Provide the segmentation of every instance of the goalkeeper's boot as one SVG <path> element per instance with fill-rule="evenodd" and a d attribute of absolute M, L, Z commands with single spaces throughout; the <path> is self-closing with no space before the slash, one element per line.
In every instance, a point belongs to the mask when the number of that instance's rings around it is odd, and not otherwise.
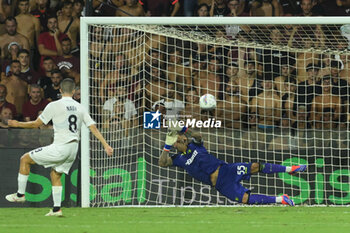
<path fill-rule="evenodd" d="M 6 195 L 5 199 L 6 197 L 6 201 L 7 200 L 10 202 L 24 203 L 25 201 L 25 196 L 23 195 L 22 197 L 18 197 L 17 194 L 18 193 L 14 193 L 12 194 Z"/>
<path fill-rule="evenodd" d="M 294 202 L 291 200 L 287 194 L 284 194 L 280 197 L 282 197 L 282 204 L 284 205 L 295 206 Z"/>
<path fill-rule="evenodd" d="M 63 215 L 62 210 L 61 209 L 55 212 L 51 209 L 45 216 L 53 216 L 62 217 Z"/>
<path fill-rule="evenodd" d="M 291 175 L 294 175 L 300 172 L 302 172 L 306 171 L 307 167 L 306 165 L 293 165 L 292 167 L 292 171 L 288 173 Z"/>

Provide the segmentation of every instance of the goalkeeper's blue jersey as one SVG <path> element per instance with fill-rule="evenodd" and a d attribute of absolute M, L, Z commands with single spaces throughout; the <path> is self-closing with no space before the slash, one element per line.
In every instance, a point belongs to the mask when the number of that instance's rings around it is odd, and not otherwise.
<path fill-rule="evenodd" d="M 191 176 L 200 181 L 206 184 L 211 185 L 210 176 L 213 172 L 215 172 L 219 165 L 226 164 L 224 161 L 218 159 L 209 153 L 203 145 L 203 143 L 199 144 L 192 142 L 188 145 L 186 152 L 182 153 L 176 154 L 172 157 L 174 167 L 175 166 L 180 167 L 186 170 Z"/>

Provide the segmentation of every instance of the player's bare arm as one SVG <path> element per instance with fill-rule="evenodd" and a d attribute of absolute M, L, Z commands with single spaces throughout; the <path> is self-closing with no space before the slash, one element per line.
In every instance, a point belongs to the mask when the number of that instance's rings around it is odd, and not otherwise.
<path fill-rule="evenodd" d="M 38 118 L 34 121 L 22 122 L 15 120 L 8 120 L 8 126 L 12 127 L 23 128 L 38 128 L 43 125 L 42 119 Z"/>
<path fill-rule="evenodd" d="M 169 155 L 169 153 L 173 145 L 177 142 L 178 138 L 178 134 L 176 130 L 169 130 L 166 136 L 165 145 L 163 150 L 159 159 L 159 166 L 163 167 L 167 167 L 172 165 L 173 164 L 172 160 Z"/>
<path fill-rule="evenodd" d="M 163 167 L 167 167 L 172 165 L 172 160 L 169 155 L 169 151 L 167 151 L 163 150 L 159 159 L 159 166 Z"/>
<path fill-rule="evenodd" d="M 93 135 L 100 141 L 104 148 L 108 156 L 112 156 L 113 154 L 113 148 L 107 143 L 105 139 L 97 128 L 96 125 L 90 125 L 89 128 Z"/>

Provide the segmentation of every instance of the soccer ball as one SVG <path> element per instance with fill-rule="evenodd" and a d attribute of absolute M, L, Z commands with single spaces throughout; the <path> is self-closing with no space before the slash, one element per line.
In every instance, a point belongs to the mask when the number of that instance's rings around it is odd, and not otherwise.
<path fill-rule="evenodd" d="M 204 95 L 200 97 L 199 104 L 200 104 L 200 108 L 204 110 L 211 110 L 216 108 L 216 100 L 214 96 L 210 94 L 204 94 Z"/>

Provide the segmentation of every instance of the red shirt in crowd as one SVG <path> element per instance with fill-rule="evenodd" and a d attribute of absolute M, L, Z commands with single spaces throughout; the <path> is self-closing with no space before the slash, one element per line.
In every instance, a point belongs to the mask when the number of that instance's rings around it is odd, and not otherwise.
<path fill-rule="evenodd" d="M 30 101 L 25 102 L 22 107 L 23 118 L 28 117 L 29 117 L 31 121 L 36 120 L 40 111 L 44 110 L 44 109 L 49 102 L 48 100 L 44 99 L 42 99 L 37 105 L 33 105 Z"/>
<path fill-rule="evenodd" d="M 56 58 L 55 63 L 56 63 L 58 68 L 61 69 L 65 68 L 66 69 L 72 70 L 78 73 L 80 73 L 80 62 L 78 58 L 73 56 L 69 58 L 66 58 L 62 56 L 60 56 Z"/>
<path fill-rule="evenodd" d="M 38 41 L 38 45 L 43 44 L 45 48 L 53 51 L 57 51 L 57 50 L 55 42 L 54 36 L 50 35 L 50 33 L 48 32 L 44 32 L 40 34 Z M 59 41 L 63 41 L 61 40 L 67 37 L 67 35 L 66 34 L 60 33 L 58 37 Z M 43 60 L 43 59 L 47 56 L 43 55 L 45 56 L 41 56 L 40 68 L 41 66 L 42 68 Z M 54 59 L 58 56 L 49 56 L 52 57 Z"/>

